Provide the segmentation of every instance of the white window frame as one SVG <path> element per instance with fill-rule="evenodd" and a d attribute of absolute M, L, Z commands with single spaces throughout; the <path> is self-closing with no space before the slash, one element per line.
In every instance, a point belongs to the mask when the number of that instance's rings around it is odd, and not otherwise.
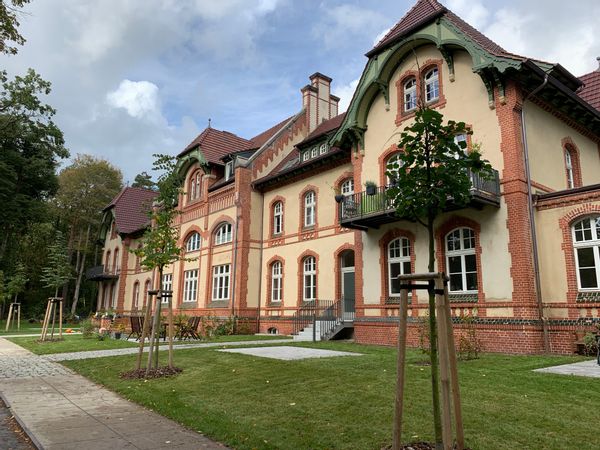
<path fill-rule="evenodd" d="M 314 158 L 318 156 L 318 149 L 316 146 L 311 149 L 310 154 L 311 158 Z"/>
<path fill-rule="evenodd" d="M 352 178 L 348 178 L 341 184 L 340 189 L 341 194 L 345 196 L 349 196 L 354 194 L 354 181 Z"/>
<path fill-rule="evenodd" d="M 184 289 L 183 302 L 197 302 L 198 282 L 198 269 L 192 269 L 184 272 Z"/>
<path fill-rule="evenodd" d="M 201 172 L 197 171 L 192 175 L 189 200 L 192 201 L 198 199 L 200 196 L 201 176 Z"/>
<path fill-rule="evenodd" d="M 572 156 L 570 150 L 567 148 L 565 148 L 565 168 L 566 166 L 567 176 L 568 188 L 571 189 L 575 187 L 574 182 L 574 177 L 572 160 Z"/>
<path fill-rule="evenodd" d="M 424 78 L 425 84 L 425 99 L 427 103 L 435 101 L 439 99 L 439 72 L 437 67 L 434 67 L 427 71 Z"/>
<path fill-rule="evenodd" d="M 303 284 L 302 282 L 303 290 L 303 301 L 305 302 L 312 301 L 316 300 L 317 278 L 316 258 L 313 256 L 308 256 L 302 260 L 303 270 Z"/>
<path fill-rule="evenodd" d="M 283 233 L 283 204 L 281 201 L 277 201 L 273 206 L 273 234 L 276 235 Z"/>
<path fill-rule="evenodd" d="M 232 224 L 228 222 L 223 222 L 218 228 L 215 233 L 215 245 L 220 245 L 232 242 L 233 237 L 232 236 Z"/>
<path fill-rule="evenodd" d="M 324 143 L 320 145 L 319 150 L 319 155 L 322 155 L 327 153 L 328 151 L 328 147 L 327 143 Z"/>
<path fill-rule="evenodd" d="M 302 160 L 303 162 L 309 160 L 310 158 L 310 151 L 308 150 L 302 153 Z"/>
<path fill-rule="evenodd" d="M 583 292 L 596 291 L 600 290 L 600 216 L 589 216 L 579 220 L 571 227 L 577 278 L 578 289 Z M 582 287 L 580 272 L 581 268 L 579 263 L 578 250 L 591 248 L 594 260 L 594 266 L 586 267 L 582 269 L 590 269 L 595 268 L 596 282 L 596 287 Z M 586 221 L 589 228 L 582 228 L 581 234 L 583 239 L 578 239 L 576 227 Z M 585 238 L 584 230 L 589 230 L 590 239 Z"/>
<path fill-rule="evenodd" d="M 190 252 L 199 251 L 201 247 L 201 237 L 199 233 L 197 232 L 193 232 L 188 238 L 186 242 L 186 252 Z"/>
<path fill-rule="evenodd" d="M 166 273 L 168 274 L 163 274 L 162 287 L 161 286 L 162 291 L 168 291 L 172 291 L 173 285 L 173 274 L 171 273 Z M 166 304 L 169 301 L 163 295 L 161 299 L 161 302 Z"/>
<path fill-rule="evenodd" d="M 386 177 L 386 181 L 387 185 L 391 185 L 393 182 L 392 177 L 391 179 L 388 173 L 389 172 L 395 172 L 397 175 L 401 169 L 403 165 L 403 161 L 400 158 L 400 152 L 396 152 L 387 158 L 385 164 Z M 395 161 L 393 160 L 397 160 L 399 167 L 394 171 L 388 169 L 388 165 L 393 162 Z"/>
<path fill-rule="evenodd" d="M 413 111 L 417 106 L 417 95 L 416 78 L 412 77 L 404 83 L 404 111 L 407 112 Z"/>
<path fill-rule="evenodd" d="M 453 290 L 451 282 L 449 285 L 449 292 L 454 293 L 462 293 L 469 294 L 478 293 L 479 286 L 478 283 L 478 275 L 476 247 L 476 234 L 473 229 L 466 227 L 452 229 L 444 238 L 445 246 L 446 270 L 449 277 L 458 273 L 450 272 L 450 258 L 459 257 L 461 265 L 461 281 L 463 289 L 459 290 Z M 473 290 L 466 289 L 467 283 L 467 273 L 474 273 L 477 286 L 477 289 Z M 458 240 L 459 248 L 450 250 L 448 245 L 450 236 L 454 234 L 458 230 Z M 475 260 L 475 272 L 466 272 L 466 256 L 474 256 Z M 469 248 L 464 245 L 468 240 Z"/>
<path fill-rule="evenodd" d="M 316 221 L 316 193 L 312 190 L 304 193 L 304 227 L 311 227 L 315 225 Z"/>
<path fill-rule="evenodd" d="M 135 282 L 133 288 L 132 308 L 138 308 L 139 306 L 140 282 Z"/>
<path fill-rule="evenodd" d="M 230 274 L 231 266 L 232 265 L 228 264 L 213 266 L 213 271 L 212 300 L 216 301 L 230 300 Z"/>
<path fill-rule="evenodd" d="M 271 303 L 278 303 L 282 301 L 282 294 L 283 272 L 282 265 L 281 261 L 275 261 L 271 266 Z"/>
<path fill-rule="evenodd" d="M 405 237 L 399 237 L 389 242 L 386 250 L 388 258 L 387 270 L 388 276 L 388 295 L 391 297 L 400 297 L 400 290 L 397 292 L 393 292 L 392 266 L 398 264 L 400 269 L 398 274 L 402 275 L 411 274 L 411 255 L 410 240 Z M 405 263 L 408 263 L 409 271 L 405 272 Z"/>
<path fill-rule="evenodd" d="M 225 181 L 227 181 L 233 178 L 234 174 L 234 160 L 231 160 L 227 162 L 225 166 Z"/>

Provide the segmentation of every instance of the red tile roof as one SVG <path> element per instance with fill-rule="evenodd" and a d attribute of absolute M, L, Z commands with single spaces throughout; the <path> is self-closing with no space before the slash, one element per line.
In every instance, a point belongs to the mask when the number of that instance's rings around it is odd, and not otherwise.
<path fill-rule="evenodd" d="M 577 93 L 581 98 L 596 109 L 600 111 L 600 68 L 595 71 L 578 78 L 584 83 L 584 87 L 579 91 Z"/>
<path fill-rule="evenodd" d="M 199 146 L 201 152 L 209 163 L 223 165 L 221 158 L 227 154 L 256 148 L 256 144 L 249 140 L 240 137 L 230 132 L 218 130 L 214 128 L 206 128 L 202 133 L 195 138 L 178 156 L 183 156 L 194 148 Z"/>
<path fill-rule="evenodd" d="M 151 208 L 153 201 L 158 194 L 154 191 L 146 189 L 134 187 L 125 187 L 111 202 L 104 210 L 108 210 L 114 207 L 114 214 L 117 232 L 124 234 L 130 234 L 143 229 L 148 225 L 149 221 L 148 213 Z"/>
<path fill-rule="evenodd" d="M 285 124 L 291 120 L 295 116 L 291 116 L 278 123 L 265 131 L 250 139 L 254 143 L 256 148 L 260 148 L 280 130 Z"/>
<path fill-rule="evenodd" d="M 464 33 L 487 51 L 495 55 L 526 59 L 520 56 L 510 53 L 494 42 L 435 0 L 419 0 L 408 12 L 375 46 L 366 56 L 370 56 L 389 46 L 417 28 L 424 25 L 439 16 L 444 16 L 460 29 Z"/>
<path fill-rule="evenodd" d="M 297 145 L 308 143 L 324 135 L 329 132 L 339 128 L 342 122 L 345 117 L 346 113 L 345 112 L 341 114 L 323 122 L 314 130 L 301 142 Z"/>

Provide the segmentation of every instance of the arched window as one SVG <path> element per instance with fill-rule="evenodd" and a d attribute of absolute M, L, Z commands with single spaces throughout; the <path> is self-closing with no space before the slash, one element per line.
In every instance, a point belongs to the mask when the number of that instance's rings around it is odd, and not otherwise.
<path fill-rule="evenodd" d="M 283 277 L 282 264 L 280 261 L 276 261 L 271 264 L 271 302 L 281 302 L 282 298 Z"/>
<path fill-rule="evenodd" d="M 400 158 L 400 153 L 398 152 L 391 155 L 386 161 L 386 181 L 388 185 L 394 184 L 396 182 L 397 176 L 400 170 L 403 165 L 403 161 Z"/>
<path fill-rule="evenodd" d="M 151 280 L 146 280 L 144 287 L 143 300 L 143 304 L 144 308 L 146 306 L 149 299 L 148 298 L 148 292 L 150 289 Z"/>
<path fill-rule="evenodd" d="M 404 83 L 404 111 L 407 112 L 412 110 L 416 108 L 417 104 L 417 99 L 416 78 L 411 78 Z"/>
<path fill-rule="evenodd" d="M 452 231 L 446 235 L 446 265 L 450 282 L 449 292 L 477 292 L 478 287 L 477 282 L 477 267 L 475 247 L 476 247 L 475 232 L 469 228 L 459 228 Z"/>
<path fill-rule="evenodd" d="M 199 199 L 201 195 L 201 180 L 202 174 L 200 170 L 194 172 L 190 178 L 189 187 L 189 191 L 188 198 L 190 202 Z"/>
<path fill-rule="evenodd" d="M 281 201 L 277 201 L 273 206 L 273 235 L 277 235 L 283 233 L 283 204 Z"/>
<path fill-rule="evenodd" d="M 119 250 L 118 248 L 114 250 L 113 265 L 113 272 L 117 274 L 120 272 L 119 257 Z"/>
<path fill-rule="evenodd" d="M 137 309 L 139 305 L 139 299 L 140 289 L 139 282 L 136 281 L 133 286 L 132 306 L 133 309 Z"/>
<path fill-rule="evenodd" d="M 316 264 L 316 260 L 313 256 L 309 256 L 303 259 L 303 301 L 312 301 L 316 299 L 316 287 L 317 279 Z"/>
<path fill-rule="evenodd" d="M 304 226 L 309 227 L 314 226 L 316 222 L 315 212 L 316 206 L 316 196 L 314 191 L 308 191 L 304 196 Z"/>
<path fill-rule="evenodd" d="M 564 153 L 565 157 L 565 164 L 567 179 L 567 188 L 571 189 L 575 187 L 575 180 L 574 176 L 573 165 L 572 150 L 567 146 Z"/>
<path fill-rule="evenodd" d="M 232 241 L 232 224 L 228 222 L 223 222 L 217 229 L 215 233 L 215 244 L 218 245 L 228 243 Z"/>
<path fill-rule="evenodd" d="M 600 216 L 587 217 L 575 223 L 572 228 L 573 232 L 573 243 L 575 254 L 578 284 L 580 290 L 596 290 L 600 289 Z"/>
<path fill-rule="evenodd" d="M 425 98 L 426 102 L 431 102 L 439 99 L 439 78 L 438 69 L 439 68 L 435 67 L 426 72 L 424 79 L 425 83 Z"/>
<path fill-rule="evenodd" d="M 105 263 L 104 272 L 106 273 L 110 273 L 111 269 L 111 252 L 109 249 L 106 253 L 105 259 Z"/>
<path fill-rule="evenodd" d="M 405 275 L 411 273 L 411 251 L 409 238 L 396 238 L 388 244 L 388 277 L 389 296 L 400 296 L 400 281 L 397 279 L 398 275 Z"/>
<path fill-rule="evenodd" d="M 348 196 L 354 194 L 354 182 L 352 178 L 348 178 L 350 179 L 347 179 L 341 184 L 340 189 L 342 195 Z"/>
<path fill-rule="evenodd" d="M 199 233 L 197 232 L 193 232 L 188 238 L 186 242 L 186 252 L 191 252 L 200 250 L 201 244 L 201 237 Z"/>

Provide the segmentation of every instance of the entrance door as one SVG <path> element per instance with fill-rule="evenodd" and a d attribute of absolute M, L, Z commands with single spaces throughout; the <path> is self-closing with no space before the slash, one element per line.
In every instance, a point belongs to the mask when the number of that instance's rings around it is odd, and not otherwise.
<path fill-rule="evenodd" d="M 341 271 L 340 275 L 341 281 L 341 289 L 343 305 L 343 316 L 344 320 L 353 320 L 355 311 L 355 279 L 354 252 L 351 250 L 343 252 L 340 256 L 340 263 Z"/>

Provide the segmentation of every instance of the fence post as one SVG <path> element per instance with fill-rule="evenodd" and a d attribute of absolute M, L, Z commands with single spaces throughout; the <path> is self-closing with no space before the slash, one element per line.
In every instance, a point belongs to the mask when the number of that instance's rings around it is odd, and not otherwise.
<path fill-rule="evenodd" d="M 313 342 L 316 342 L 316 313 L 313 313 Z"/>

